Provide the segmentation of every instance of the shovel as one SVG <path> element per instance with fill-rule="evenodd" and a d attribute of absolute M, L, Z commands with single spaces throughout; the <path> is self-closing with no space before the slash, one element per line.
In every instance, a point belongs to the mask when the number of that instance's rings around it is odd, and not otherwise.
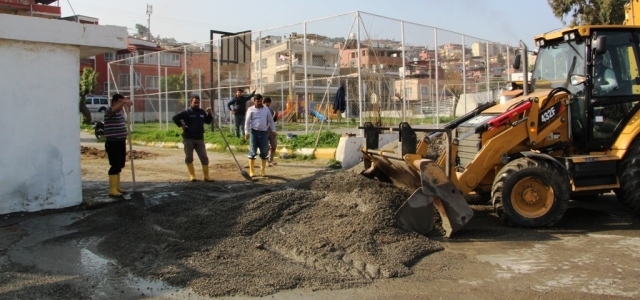
<path fill-rule="evenodd" d="M 126 127 L 128 135 L 128 140 L 130 161 L 132 174 L 132 182 L 133 190 L 131 194 L 131 198 L 132 202 L 136 207 L 141 209 L 145 207 L 145 201 L 144 197 L 142 193 L 137 191 L 136 186 L 134 166 L 134 160 L 132 146 L 132 136 L 130 126 L 130 113 L 126 113 Z"/>
<path fill-rule="evenodd" d="M 252 178 L 251 177 L 246 171 L 244 171 L 238 162 L 226 138 L 222 129 L 218 123 L 214 121 L 213 123 L 215 123 L 218 128 L 225 143 L 234 160 L 241 175 L 247 180 L 253 182 Z"/>

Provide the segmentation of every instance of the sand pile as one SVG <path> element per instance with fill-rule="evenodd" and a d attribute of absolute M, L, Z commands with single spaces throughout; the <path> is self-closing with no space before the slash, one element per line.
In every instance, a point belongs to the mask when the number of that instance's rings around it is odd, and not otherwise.
<path fill-rule="evenodd" d="M 126 203 L 101 210 L 71 226 L 78 231 L 73 237 L 105 235 L 98 246 L 100 253 L 117 261 L 120 267 L 142 277 L 162 280 L 174 286 L 191 288 L 199 294 L 209 296 L 250 295 L 265 296 L 283 289 L 301 288 L 316 289 L 350 288 L 371 283 L 374 279 L 412 275 L 411 265 L 424 256 L 442 249 L 441 244 L 394 226 L 393 213 L 408 196 L 410 192 L 345 171 L 331 173 L 315 179 L 291 184 L 287 187 L 263 187 L 256 185 L 254 189 L 221 197 L 212 196 L 206 185 L 191 186 L 187 184 L 165 196 L 161 202 L 141 211 Z"/>
<path fill-rule="evenodd" d="M 84 158 L 95 159 L 107 159 L 108 157 L 106 151 L 97 149 L 98 148 L 81 146 L 80 149 L 81 156 Z M 147 152 L 143 151 L 139 151 L 133 150 L 133 155 L 134 159 L 148 159 L 153 158 L 157 156 L 157 154 Z M 126 158 L 129 159 L 129 150 L 126 153 Z"/>

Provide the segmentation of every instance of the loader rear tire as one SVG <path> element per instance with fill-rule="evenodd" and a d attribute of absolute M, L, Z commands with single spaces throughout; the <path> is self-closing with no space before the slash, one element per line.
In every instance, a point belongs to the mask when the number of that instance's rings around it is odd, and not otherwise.
<path fill-rule="evenodd" d="M 550 162 L 544 160 L 525 157 L 511 161 L 503 167 L 495 178 L 492 189 L 492 200 L 495 212 L 501 220 L 510 226 L 535 227 L 550 227 L 561 219 L 568 207 L 570 192 L 569 177 L 566 171 L 561 170 Z"/>
<path fill-rule="evenodd" d="M 614 191 L 619 201 L 631 208 L 636 212 L 640 214 L 640 139 L 636 139 L 630 146 L 625 156 L 621 162 L 619 168 L 620 188 Z"/>

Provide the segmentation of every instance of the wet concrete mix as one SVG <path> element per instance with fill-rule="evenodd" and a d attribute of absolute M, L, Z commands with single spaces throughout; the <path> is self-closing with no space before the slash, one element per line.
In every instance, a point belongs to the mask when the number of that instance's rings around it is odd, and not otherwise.
<path fill-rule="evenodd" d="M 410 192 L 376 180 L 370 180 L 348 169 L 347 171 L 336 171 L 280 186 L 255 186 L 221 196 L 215 193 L 197 192 L 197 188 L 187 184 L 156 203 L 140 210 L 125 202 L 101 209 L 69 226 L 75 232 L 59 239 L 78 239 L 84 237 L 102 237 L 97 248 L 99 254 L 116 261 L 122 270 L 150 280 L 161 280 L 173 286 L 188 288 L 203 296 L 266 296 L 285 289 L 303 288 L 312 290 L 349 288 L 371 284 L 375 279 L 407 276 L 412 274 L 411 266 L 426 255 L 444 249 L 438 242 L 395 226 L 394 212 L 409 196 Z M 433 232 L 441 232 L 441 228 L 436 228 Z"/>

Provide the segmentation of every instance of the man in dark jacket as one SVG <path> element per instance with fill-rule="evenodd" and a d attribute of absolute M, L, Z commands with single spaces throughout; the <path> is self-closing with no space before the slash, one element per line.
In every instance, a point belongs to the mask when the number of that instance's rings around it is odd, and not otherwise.
<path fill-rule="evenodd" d="M 244 128 L 247 102 L 255 95 L 256 89 L 254 86 L 252 94 L 247 95 L 243 95 L 243 89 L 237 89 L 235 97 L 234 97 L 227 103 L 227 107 L 231 112 L 234 116 L 235 132 L 236 137 L 240 138 L 244 132 Z"/>
<path fill-rule="evenodd" d="M 204 124 L 211 124 L 213 119 L 211 107 L 207 108 L 206 112 L 200 108 L 200 99 L 198 95 L 193 95 L 190 102 L 190 107 L 174 116 L 173 121 L 183 130 L 183 144 L 186 157 L 185 162 L 187 165 L 190 177 L 190 181 L 196 181 L 195 170 L 193 164 L 193 150 L 195 150 L 201 162 L 205 181 L 214 181 L 210 178 L 208 164 L 209 162 L 204 141 Z"/>

